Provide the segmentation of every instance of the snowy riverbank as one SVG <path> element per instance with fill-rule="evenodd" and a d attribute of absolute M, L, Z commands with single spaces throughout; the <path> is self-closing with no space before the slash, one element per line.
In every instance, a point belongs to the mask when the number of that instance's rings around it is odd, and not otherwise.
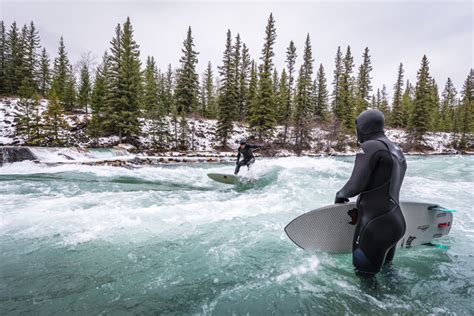
<path fill-rule="evenodd" d="M 64 116 L 68 126 L 61 136 L 65 144 L 65 148 L 59 149 L 43 150 L 52 153 L 56 153 L 56 157 L 53 162 L 63 163 L 78 162 L 91 163 L 91 152 L 98 152 L 94 148 L 109 148 L 112 152 L 116 150 L 128 152 L 126 157 L 100 157 L 92 159 L 95 161 L 126 160 L 144 161 L 145 164 L 150 164 L 156 161 L 161 162 L 222 161 L 235 156 L 238 140 L 242 138 L 247 138 L 251 135 L 245 124 L 239 123 L 234 124 L 234 130 L 229 140 L 230 151 L 222 151 L 218 150 L 220 144 L 215 140 L 216 120 L 189 117 L 187 122 L 190 135 L 187 142 L 188 151 L 173 151 L 172 145 L 160 152 L 153 151 L 153 140 L 150 134 L 150 125 L 148 121 L 142 119 L 142 136 L 139 137 L 138 146 L 129 146 L 118 144 L 118 137 L 105 137 L 97 139 L 93 139 L 88 136 L 84 127 L 89 115 L 83 114 L 72 114 Z M 310 148 L 302 151 L 300 155 L 311 156 L 327 155 L 331 156 L 356 154 L 355 137 L 351 135 L 345 135 L 344 146 L 338 146 L 337 139 L 331 131 L 322 127 L 315 126 L 312 130 Z M 16 134 L 15 118 L 18 99 L 14 98 L 2 98 L 0 102 L 0 146 L 25 146 L 25 138 Z M 425 142 L 422 150 L 408 150 L 407 154 L 456 154 L 459 152 L 452 146 L 453 136 L 448 133 L 428 133 L 425 137 Z M 283 126 L 277 126 L 274 136 L 266 150 L 261 151 L 258 155 L 277 157 L 296 156 L 293 151 L 286 149 L 279 149 L 276 144 L 283 130 Z M 407 133 L 402 129 L 387 129 L 386 134 L 393 141 L 403 147 L 406 143 Z M 39 108 L 40 113 L 47 107 L 47 101 L 42 100 Z M 168 130 L 173 130 L 171 119 L 167 118 Z M 45 160 L 51 163 L 51 158 Z M 89 152 L 87 156 L 84 152 Z"/>

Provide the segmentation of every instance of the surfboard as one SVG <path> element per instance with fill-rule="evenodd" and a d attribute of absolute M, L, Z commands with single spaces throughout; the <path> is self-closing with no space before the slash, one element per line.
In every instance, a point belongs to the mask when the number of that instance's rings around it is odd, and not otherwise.
<path fill-rule="evenodd" d="M 222 183 L 235 185 L 240 183 L 240 177 L 234 175 L 226 174 L 214 173 L 210 173 L 206 175 L 208 176 L 208 177 L 215 181 Z"/>
<path fill-rule="evenodd" d="M 351 202 L 344 204 L 335 204 L 316 209 L 300 216 L 291 221 L 285 228 L 285 232 L 294 243 L 305 250 L 316 251 L 322 251 L 330 253 L 347 253 L 352 251 L 352 241 L 355 229 L 355 225 L 350 224 L 351 219 L 347 212 L 352 209 L 356 208 L 355 202 Z M 442 207 L 434 203 L 406 202 L 401 202 L 401 207 L 406 223 L 406 233 L 397 244 L 397 248 L 410 248 L 418 245 L 431 243 L 434 239 L 442 237 L 450 233 L 453 221 L 453 211 Z"/>

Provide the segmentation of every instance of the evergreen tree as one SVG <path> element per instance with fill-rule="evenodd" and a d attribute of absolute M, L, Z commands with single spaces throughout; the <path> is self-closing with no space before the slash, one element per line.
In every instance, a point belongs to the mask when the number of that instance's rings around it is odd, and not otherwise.
<path fill-rule="evenodd" d="M 188 146 L 187 141 L 189 133 L 189 129 L 184 110 L 182 111 L 180 115 L 179 125 L 180 131 L 179 140 L 179 144 L 178 149 L 183 150 L 189 149 L 188 148 Z"/>
<path fill-rule="evenodd" d="M 432 100 L 429 112 L 430 114 L 430 130 L 433 131 L 438 131 L 440 128 L 440 100 L 439 95 L 438 86 L 434 78 L 432 78 L 431 81 L 431 88 Z"/>
<path fill-rule="evenodd" d="M 258 88 L 257 66 L 254 60 L 252 60 L 251 67 L 250 76 L 249 87 L 247 96 L 248 112 L 248 117 L 249 117 L 253 116 L 256 111 L 257 106 Z"/>
<path fill-rule="evenodd" d="M 243 120 L 248 111 L 247 95 L 249 87 L 249 75 L 251 63 L 250 62 L 250 58 L 249 51 L 247 47 L 244 42 L 242 49 L 242 55 L 241 60 L 240 71 L 238 75 L 239 77 L 238 89 L 237 98 L 238 116 L 240 120 Z"/>
<path fill-rule="evenodd" d="M 273 60 L 274 54 L 273 47 L 275 42 L 276 36 L 275 22 L 272 14 L 270 14 L 265 32 L 265 39 L 261 59 L 262 63 L 260 67 L 259 76 L 259 87 L 256 105 L 249 122 L 251 130 L 255 132 L 259 140 L 269 137 L 272 133 L 275 123 L 275 100 L 273 92 L 272 80 Z"/>
<path fill-rule="evenodd" d="M 411 129 L 411 138 L 416 142 L 421 142 L 425 133 L 427 132 L 430 127 L 430 115 L 429 111 L 432 103 L 432 91 L 431 80 L 429 72 L 429 62 L 425 54 L 421 62 L 421 66 L 417 74 L 417 81 L 415 91 L 415 96 L 413 110 L 411 117 L 410 127 Z"/>
<path fill-rule="evenodd" d="M 442 93 L 442 98 L 440 116 L 440 130 L 445 132 L 449 132 L 453 130 L 453 123 L 455 111 L 457 103 L 456 95 L 457 97 L 457 92 L 451 79 L 448 77 L 445 87 Z"/>
<path fill-rule="evenodd" d="M 32 96 L 28 96 L 28 98 L 22 98 L 17 102 L 16 109 L 15 117 L 16 129 L 16 134 L 24 137 L 26 144 L 30 145 L 34 145 L 37 143 L 39 136 L 39 102 L 40 100 L 38 94 L 33 94 Z"/>
<path fill-rule="evenodd" d="M 70 111 L 74 110 L 76 101 L 76 78 L 75 78 L 73 70 L 72 65 L 70 65 L 68 70 L 65 84 L 63 94 L 63 99 L 62 99 L 65 110 Z"/>
<path fill-rule="evenodd" d="M 42 51 L 39 64 L 38 78 L 38 82 L 39 92 L 42 96 L 46 96 L 49 90 L 51 81 L 50 62 L 50 60 L 45 48 L 43 48 Z"/>
<path fill-rule="evenodd" d="M 241 54 L 242 44 L 241 39 L 239 34 L 237 34 L 233 47 L 233 57 L 232 55 L 234 70 L 235 72 L 234 77 L 235 101 L 235 108 L 234 115 L 235 113 L 234 119 L 236 119 L 240 118 L 240 109 L 241 105 L 239 103 L 239 98 L 240 86 L 241 60 Z"/>
<path fill-rule="evenodd" d="M 215 118 L 217 113 L 216 112 L 216 108 L 214 90 L 214 76 L 211 62 L 209 61 L 204 75 L 203 82 L 203 91 L 204 99 L 202 111 L 202 115 L 206 117 Z"/>
<path fill-rule="evenodd" d="M 414 89 L 412 85 L 410 83 L 408 79 L 406 83 L 406 84 L 402 98 L 402 102 L 401 106 L 402 110 L 402 123 L 401 127 L 405 128 L 410 126 L 411 118 L 413 111 Z"/>
<path fill-rule="evenodd" d="M 343 121 L 345 127 L 349 130 L 353 128 L 355 119 L 354 114 L 354 103 L 353 86 L 353 82 L 352 73 L 354 64 L 353 63 L 353 58 L 351 52 L 350 45 L 347 48 L 346 54 L 343 61 L 344 69 L 342 75 L 341 73 L 339 90 L 338 94 L 340 98 L 340 103 L 341 111 L 338 115 L 342 114 L 342 117 L 337 117 Z"/>
<path fill-rule="evenodd" d="M 281 77 L 279 80 L 279 85 L 277 99 L 277 123 L 281 124 L 281 123 L 285 121 L 286 117 L 286 109 L 289 91 L 288 80 L 287 76 L 286 71 L 284 68 L 282 71 Z"/>
<path fill-rule="evenodd" d="M 288 91 L 287 100 L 285 106 L 284 113 L 282 114 L 283 120 L 280 122 L 284 125 L 283 138 L 283 144 L 286 144 L 286 141 L 288 132 L 288 128 L 290 124 L 292 116 L 293 105 L 294 91 L 294 79 L 295 65 L 297 56 L 296 52 L 296 48 L 293 41 L 290 41 L 286 54 L 286 59 L 288 74 Z"/>
<path fill-rule="evenodd" d="M 110 134 L 119 136 L 119 142 L 122 142 L 123 137 L 130 138 L 134 138 L 138 136 L 139 132 L 139 124 L 138 117 L 140 113 L 142 93 L 142 84 L 140 68 L 139 47 L 133 38 L 133 27 L 128 17 L 121 30 L 120 24 L 116 28 L 116 35 L 111 42 L 110 71 L 110 81 L 111 87 L 109 90 L 104 125 Z"/>
<path fill-rule="evenodd" d="M 469 74 L 465 81 L 461 92 L 462 100 L 459 108 L 460 112 L 460 125 L 461 139 L 459 144 L 460 148 L 467 148 L 471 146 L 468 142 L 468 135 L 474 131 L 474 71 L 472 68 Z"/>
<path fill-rule="evenodd" d="M 342 122 L 344 118 L 344 110 L 343 105 L 341 102 L 341 81 L 344 71 L 344 67 L 343 58 L 340 46 L 338 46 L 335 61 L 334 77 L 333 82 L 332 101 L 332 105 L 333 111 L 335 115 L 339 122 Z"/>
<path fill-rule="evenodd" d="M 147 116 L 149 116 L 150 112 L 154 112 L 158 106 L 159 102 L 158 95 L 158 72 L 154 58 L 152 56 L 148 56 L 147 58 L 145 71 L 144 72 L 144 93 L 143 104 L 144 108 L 147 113 Z"/>
<path fill-rule="evenodd" d="M 64 111 L 54 90 L 53 89 L 49 97 L 48 107 L 46 111 L 42 115 L 42 119 L 44 122 L 43 129 L 42 129 L 45 142 L 46 145 L 53 146 L 59 146 L 64 145 L 64 140 L 61 136 L 67 126 L 67 124 L 63 117 Z"/>
<path fill-rule="evenodd" d="M 110 85 L 110 59 L 106 51 L 103 56 L 101 64 L 97 67 L 95 75 L 95 80 L 94 85 L 92 89 L 90 102 L 92 114 L 92 117 L 88 127 L 88 130 L 92 137 L 97 137 L 105 134 L 104 127 L 103 125 L 105 108 L 107 105 L 107 101 Z"/>
<path fill-rule="evenodd" d="M 61 35 L 60 39 L 58 51 L 58 56 L 55 58 L 53 72 L 51 89 L 55 91 L 55 93 L 58 98 L 60 102 L 65 103 L 68 92 L 70 93 L 72 91 L 67 91 L 68 82 L 70 86 L 71 76 L 70 70 L 71 66 L 68 58 L 64 43 L 63 37 Z"/>
<path fill-rule="evenodd" d="M 394 92 L 392 105 L 391 126 L 398 128 L 404 127 L 404 122 L 405 122 L 403 110 L 402 106 L 403 86 L 403 77 L 404 72 L 402 63 L 399 64 L 397 80 L 394 86 Z"/>
<path fill-rule="evenodd" d="M 177 74 L 177 79 L 175 95 L 177 108 L 178 112 L 185 111 L 186 113 L 195 112 L 197 108 L 199 87 L 198 79 L 198 75 L 196 71 L 196 66 L 198 62 L 197 55 L 199 54 L 194 49 L 194 41 L 192 34 L 191 27 L 188 27 L 187 36 L 183 43 L 184 48 L 182 50 L 183 55 L 180 60 L 181 66 Z"/>
<path fill-rule="evenodd" d="M 223 65 L 219 67 L 219 70 L 221 78 L 221 83 L 219 97 L 218 123 L 216 133 L 217 139 L 221 142 L 223 147 L 227 147 L 227 140 L 232 132 L 233 128 L 233 124 L 232 121 L 235 116 L 236 106 L 236 97 L 237 93 L 235 84 L 236 78 L 235 79 L 236 74 L 234 60 L 232 53 L 232 42 L 231 31 L 227 30 L 227 37 L 225 49 L 223 57 Z"/>
<path fill-rule="evenodd" d="M 388 100 L 388 95 L 387 90 L 385 85 L 382 86 L 382 87 L 379 106 L 379 110 L 384 114 L 385 118 L 386 125 L 389 125 L 391 120 L 390 116 L 390 112 Z"/>
<path fill-rule="evenodd" d="M 295 144 L 297 152 L 300 152 L 303 148 L 307 146 L 310 139 L 310 126 L 313 109 L 313 105 L 311 92 L 313 91 L 312 83 L 313 63 L 311 43 L 309 33 L 306 38 L 303 56 L 303 63 L 300 69 L 297 86 L 294 115 Z"/>
<path fill-rule="evenodd" d="M 171 113 L 173 108 L 175 105 L 175 103 L 173 91 L 173 73 L 172 68 L 170 63 L 168 66 L 168 68 L 166 73 L 163 77 L 161 81 L 162 82 L 162 86 L 160 94 L 160 103 L 163 109 L 165 115 Z"/>
<path fill-rule="evenodd" d="M 38 59 L 38 55 L 39 45 L 40 41 L 38 33 L 35 27 L 33 22 L 30 22 L 30 25 L 23 28 L 22 36 L 23 48 L 24 53 L 22 65 L 23 69 L 23 79 L 22 84 L 36 91 L 38 90 L 37 76 L 39 63 Z"/>
<path fill-rule="evenodd" d="M 279 92 L 279 85 L 280 85 L 278 72 L 276 68 L 275 68 L 273 72 L 272 81 L 273 88 L 273 92 L 274 96 L 277 96 Z"/>
<path fill-rule="evenodd" d="M 316 118 L 323 121 L 327 119 L 327 114 L 329 94 L 327 89 L 327 85 L 325 75 L 324 68 L 321 63 L 317 73 L 315 86 L 317 87 L 316 93 L 315 108 L 314 114 Z"/>
<path fill-rule="evenodd" d="M 6 71 L 7 57 L 7 44 L 5 27 L 4 22 L 2 19 L 0 22 L 0 95 L 4 94 L 8 92 L 7 83 Z"/>
<path fill-rule="evenodd" d="M 5 69 L 7 89 L 7 93 L 14 95 L 16 95 L 23 80 L 23 67 L 24 53 L 21 36 L 17 27 L 16 22 L 13 22 L 9 31 L 6 38 L 6 62 Z"/>
<path fill-rule="evenodd" d="M 91 95 L 91 88 L 90 77 L 89 68 L 87 64 L 88 63 L 83 63 L 83 64 L 80 71 L 80 80 L 78 98 L 79 105 L 81 109 L 85 109 L 85 112 L 87 115 L 88 111 L 88 107 L 90 103 Z"/>
<path fill-rule="evenodd" d="M 366 47 L 364 51 L 363 58 L 363 63 L 360 65 L 357 80 L 357 95 L 356 116 L 362 112 L 362 111 L 366 110 L 369 104 L 369 98 L 371 90 L 372 90 L 370 73 L 372 69 L 368 47 Z"/>

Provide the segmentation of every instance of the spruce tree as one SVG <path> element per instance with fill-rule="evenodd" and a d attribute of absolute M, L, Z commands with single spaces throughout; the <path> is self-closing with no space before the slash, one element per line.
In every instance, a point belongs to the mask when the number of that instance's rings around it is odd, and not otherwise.
<path fill-rule="evenodd" d="M 287 74 L 285 69 L 283 69 L 282 72 L 281 77 L 279 80 L 279 85 L 277 99 L 277 123 L 281 125 L 284 121 L 285 123 L 286 115 L 286 109 L 289 91 Z"/>
<path fill-rule="evenodd" d="M 411 127 L 411 118 L 413 111 L 414 89 L 409 80 L 407 80 L 402 98 L 402 106 L 401 104 L 402 112 L 402 123 L 401 127 L 407 128 L 406 127 Z"/>
<path fill-rule="evenodd" d="M 332 99 L 332 108 L 335 115 L 339 123 L 343 121 L 344 117 L 344 110 L 343 105 L 341 102 L 341 81 L 344 71 L 344 66 L 342 53 L 339 45 L 338 47 L 335 59 L 335 64 L 333 84 Z"/>
<path fill-rule="evenodd" d="M 461 92 L 462 100 L 459 108 L 460 112 L 460 125 L 461 138 L 459 146 L 460 148 L 464 149 L 469 147 L 469 134 L 474 131 L 474 70 L 471 68 L 470 72 L 465 81 Z"/>
<path fill-rule="evenodd" d="M 169 64 L 167 70 L 167 71 L 163 76 L 163 77 L 161 81 L 164 87 L 160 90 L 162 90 L 160 94 L 160 103 L 162 106 L 165 115 L 171 113 L 175 103 L 173 91 L 173 73 L 172 69 L 171 64 Z"/>
<path fill-rule="evenodd" d="M 58 55 L 54 61 L 54 65 L 52 79 L 51 89 L 56 91 L 55 93 L 58 98 L 60 102 L 64 104 L 71 101 L 71 85 L 72 77 L 71 66 L 69 61 L 64 43 L 63 37 L 61 35 L 60 39 L 58 51 Z M 73 110 L 70 108 L 66 107 L 66 110 Z"/>
<path fill-rule="evenodd" d="M 252 116 L 255 113 L 257 105 L 258 89 L 258 85 L 257 68 L 256 64 L 254 60 L 252 60 L 251 67 L 250 76 L 249 87 L 247 97 L 247 101 L 248 107 L 247 112 L 248 118 Z"/>
<path fill-rule="evenodd" d="M 430 83 L 431 87 L 431 99 L 432 97 L 431 105 L 429 110 L 430 116 L 430 130 L 433 131 L 439 131 L 440 127 L 440 100 L 439 95 L 438 86 L 434 78 L 432 78 Z"/>
<path fill-rule="evenodd" d="M 354 97 L 352 72 L 354 67 L 350 46 L 348 46 L 346 52 L 343 62 L 343 71 L 340 78 L 339 92 L 338 93 L 340 100 L 340 105 L 341 109 L 339 113 L 343 117 L 338 117 L 338 119 L 342 120 L 346 129 L 350 130 L 353 128 L 355 119 L 354 112 Z"/>
<path fill-rule="evenodd" d="M 198 62 L 197 58 L 198 54 L 194 49 L 194 40 L 192 36 L 192 31 L 190 26 L 187 32 L 187 36 L 183 43 L 183 47 L 182 51 L 183 55 L 180 60 L 181 65 L 178 71 L 177 76 L 176 88 L 175 95 L 177 108 L 178 112 L 185 111 L 186 113 L 195 112 L 197 108 L 199 87 L 198 79 L 198 75 L 196 71 L 196 66 Z"/>
<path fill-rule="evenodd" d="M 239 80 L 238 87 L 237 100 L 238 114 L 238 118 L 243 121 L 248 110 L 247 95 L 249 87 L 249 78 L 251 62 L 250 59 L 249 51 L 245 43 L 244 43 L 242 47 L 242 54 L 240 67 L 240 71 L 238 75 Z"/>
<path fill-rule="evenodd" d="M 451 79 L 448 77 L 445 87 L 442 93 L 442 97 L 440 115 L 440 130 L 444 132 L 451 132 L 453 129 L 453 123 L 455 111 L 457 103 L 457 92 Z"/>
<path fill-rule="evenodd" d="M 83 62 L 83 64 L 80 71 L 80 79 L 78 95 L 78 102 L 81 109 L 84 109 L 86 114 L 89 112 L 89 107 L 91 96 L 91 88 L 89 68 L 87 64 Z"/>
<path fill-rule="evenodd" d="M 40 123 L 39 114 L 39 97 L 36 93 L 31 96 L 20 98 L 16 105 L 15 114 L 15 120 L 16 134 L 25 138 L 25 144 L 30 145 L 34 145 L 37 143 L 39 136 L 39 121 Z"/>
<path fill-rule="evenodd" d="M 313 109 L 313 100 L 311 94 L 313 90 L 313 81 L 312 79 L 313 67 L 312 48 L 309 33 L 306 38 L 303 56 L 303 63 L 301 66 L 298 79 L 295 103 L 294 118 L 294 122 L 295 144 L 297 152 L 301 152 L 303 148 L 308 146 L 310 139 L 310 132 L 311 126 L 310 126 Z"/>
<path fill-rule="evenodd" d="M 279 92 L 280 79 L 278 73 L 277 69 L 275 68 L 273 72 L 272 81 L 273 88 L 273 92 L 274 96 L 278 96 Z"/>
<path fill-rule="evenodd" d="M 63 93 L 62 100 L 64 108 L 66 111 L 70 111 L 74 110 L 76 106 L 75 107 L 77 97 L 76 88 L 76 79 L 73 70 L 72 65 L 69 65 L 69 69 L 68 70 L 65 84 Z"/>
<path fill-rule="evenodd" d="M 152 56 L 148 56 L 147 59 L 144 74 L 144 86 L 143 105 L 146 112 L 147 116 L 157 108 L 159 103 L 158 94 L 158 73 L 155 61 Z"/>
<path fill-rule="evenodd" d="M 237 35 L 234 42 L 233 49 L 233 57 L 232 55 L 234 69 L 235 73 L 234 75 L 235 95 L 236 100 L 235 101 L 234 119 L 239 119 L 240 117 L 240 109 L 241 105 L 239 104 L 241 100 L 239 98 L 240 86 L 241 60 L 241 54 L 242 44 L 241 39 L 239 34 L 237 34 Z"/>
<path fill-rule="evenodd" d="M 37 78 L 39 62 L 38 59 L 38 55 L 39 45 L 40 41 L 38 33 L 32 21 L 28 27 L 25 25 L 23 35 L 22 33 L 23 41 L 23 50 L 24 52 L 22 65 L 23 69 L 23 79 L 22 84 L 36 91 L 38 90 L 38 85 Z"/>
<path fill-rule="evenodd" d="M 385 118 L 385 123 L 387 126 L 390 125 L 391 121 L 390 111 L 389 106 L 388 99 L 388 95 L 387 90 L 385 85 L 382 86 L 382 87 L 379 106 L 379 110 L 384 114 Z"/>
<path fill-rule="evenodd" d="M 357 79 L 357 93 L 356 116 L 362 112 L 362 111 L 366 110 L 369 104 L 370 93 L 372 89 L 371 84 L 371 80 L 370 73 L 372 69 L 368 47 L 366 47 L 364 51 L 363 57 L 363 61 L 359 68 Z"/>
<path fill-rule="evenodd" d="M 432 91 L 431 80 L 429 72 L 429 62 L 425 54 L 421 62 L 421 66 L 417 74 L 417 81 L 415 91 L 415 96 L 410 125 L 412 140 L 418 143 L 422 141 L 424 134 L 430 129 L 430 112 L 429 112 L 432 102 Z"/>
<path fill-rule="evenodd" d="M 316 86 L 317 88 L 316 93 L 315 108 L 314 113 L 316 118 L 322 121 L 327 120 L 327 114 L 329 95 L 327 88 L 327 82 L 325 76 L 324 68 L 321 63 L 317 73 L 316 80 Z"/>
<path fill-rule="evenodd" d="M 214 76 L 211 62 L 209 61 L 204 75 L 203 82 L 203 91 L 204 99 L 202 111 L 202 115 L 206 117 L 215 118 L 217 113 L 216 112 L 216 108 L 214 90 Z"/>
<path fill-rule="evenodd" d="M 51 146 L 60 146 L 64 145 L 64 137 L 61 137 L 61 135 L 65 130 L 67 128 L 67 124 L 63 117 L 64 111 L 53 88 L 48 99 L 49 100 L 47 110 L 42 113 L 42 119 L 44 123 L 42 127 L 42 132 L 44 139 L 46 145 Z"/>
<path fill-rule="evenodd" d="M 290 41 L 289 45 L 286 52 L 286 59 L 288 74 L 288 92 L 287 99 L 283 115 L 284 117 L 283 121 L 281 122 L 284 126 L 283 137 L 283 144 L 286 144 L 286 141 L 288 132 L 288 128 L 291 122 L 293 108 L 294 98 L 294 79 L 295 65 L 297 56 L 296 49 L 294 42 Z"/>
<path fill-rule="evenodd" d="M 236 74 L 232 48 L 232 42 L 231 31 L 228 29 L 226 44 L 222 60 L 223 64 L 219 67 L 219 71 L 221 78 L 221 82 L 218 105 L 218 121 L 216 133 L 216 137 L 225 149 L 227 146 L 227 140 L 232 132 L 233 130 L 233 118 L 235 117 L 237 92 L 236 89 Z"/>
<path fill-rule="evenodd" d="M 16 22 L 13 22 L 9 31 L 6 38 L 6 62 L 5 69 L 7 89 L 6 88 L 8 94 L 16 95 L 23 80 L 23 68 L 22 66 L 24 58 L 24 53 L 22 41 L 20 33 L 17 27 Z"/>
<path fill-rule="evenodd" d="M 5 94 L 8 92 L 7 83 L 6 73 L 7 55 L 7 47 L 6 34 L 4 22 L 2 19 L 0 22 L 0 95 Z"/>
<path fill-rule="evenodd" d="M 273 61 L 274 53 L 273 48 L 276 38 L 275 21 L 272 14 L 270 14 L 265 32 L 264 46 L 262 52 L 260 69 L 259 74 L 259 87 L 256 105 L 249 122 L 251 130 L 255 132 L 260 141 L 267 138 L 272 134 L 275 123 L 275 100 L 273 92 L 272 79 Z"/>
<path fill-rule="evenodd" d="M 103 56 L 101 64 L 97 68 L 95 74 L 95 81 L 92 89 L 90 103 L 91 107 L 92 117 L 90 122 L 88 126 L 88 130 L 89 134 L 93 137 L 98 137 L 106 134 L 104 130 L 103 122 L 104 120 L 104 110 L 107 105 L 107 99 L 109 91 L 110 83 L 110 59 L 106 51 Z"/>
<path fill-rule="evenodd" d="M 396 83 L 394 85 L 394 92 L 392 104 L 391 126 L 398 128 L 404 127 L 404 115 L 402 106 L 403 86 L 403 80 L 404 74 L 403 65 L 401 62 L 398 69 L 398 74 Z"/>
<path fill-rule="evenodd" d="M 43 48 L 41 54 L 39 65 L 38 78 L 38 85 L 39 93 L 44 97 L 46 96 L 49 90 L 51 82 L 50 61 L 50 60 L 45 48 Z"/>

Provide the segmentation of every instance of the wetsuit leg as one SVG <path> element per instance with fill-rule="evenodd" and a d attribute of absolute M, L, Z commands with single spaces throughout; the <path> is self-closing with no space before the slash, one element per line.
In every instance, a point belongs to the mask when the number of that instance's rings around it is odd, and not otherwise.
<path fill-rule="evenodd" d="M 255 158 L 250 159 L 247 163 L 248 171 L 250 169 L 250 165 L 251 165 L 255 162 Z"/>
<path fill-rule="evenodd" d="M 243 160 L 239 162 L 236 166 L 234 173 L 236 176 L 239 172 L 241 167 L 245 165 L 247 165 L 248 161 L 244 160 Z"/>
<path fill-rule="evenodd" d="M 385 264 L 390 264 L 393 260 L 395 255 L 396 247 L 397 246 L 392 246 L 394 247 L 390 248 L 385 259 Z"/>

